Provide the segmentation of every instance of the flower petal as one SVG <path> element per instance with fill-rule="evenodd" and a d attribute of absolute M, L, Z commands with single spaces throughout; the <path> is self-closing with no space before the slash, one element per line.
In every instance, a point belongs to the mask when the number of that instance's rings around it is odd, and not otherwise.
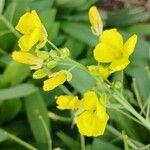
<path fill-rule="evenodd" d="M 92 110 L 96 108 L 96 104 L 98 100 L 98 98 L 95 92 L 93 91 L 89 91 L 85 93 L 82 100 L 82 105 L 83 109 L 88 110 Z"/>
<path fill-rule="evenodd" d="M 67 109 L 72 109 L 73 110 L 79 108 L 80 104 L 80 101 L 79 101 L 77 96 L 73 97 L 75 96 L 70 96 L 66 95 L 68 96 L 65 95 L 63 96 L 59 96 L 56 101 L 57 105 L 57 108 L 62 110 Z"/>
<path fill-rule="evenodd" d="M 109 46 L 103 43 L 99 43 L 94 50 L 94 57 L 98 62 L 107 63 L 111 62 L 114 58 L 114 51 L 115 53 L 114 49 L 113 49 Z"/>
<path fill-rule="evenodd" d="M 137 40 L 137 35 L 135 34 L 129 38 L 125 43 L 124 46 L 123 55 L 127 57 L 129 57 L 133 52 L 134 51 Z"/>
<path fill-rule="evenodd" d="M 50 77 L 50 78 L 44 81 L 44 86 L 43 87 L 44 91 L 49 91 L 54 89 L 58 86 L 62 84 L 68 79 L 68 75 L 67 71 L 61 70 L 63 71 L 56 72 L 58 73 L 53 73 Z"/>
<path fill-rule="evenodd" d="M 95 136 L 103 135 L 105 130 L 106 126 L 109 116 L 108 117 L 107 113 L 103 119 L 102 121 L 99 117 L 96 116 L 98 115 L 94 115 L 96 114 L 90 111 L 86 111 L 84 112 L 78 117 L 77 118 L 76 123 L 80 133 L 83 135 L 88 136 L 92 136 L 97 137 Z"/>
<path fill-rule="evenodd" d="M 116 30 L 118 29 L 108 29 L 110 30 L 105 30 L 100 37 L 100 42 L 103 43 L 104 43 L 110 47 L 116 51 L 114 52 L 118 52 L 117 53 L 121 51 L 122 51 L 123 47 L 123 40 L 122 35 Z"/>
<path fill-rule="evenodd" d="M 20 52 L 14 51 L 12 54 L 12 56 L 14 60 L 24 64 L 35 65 L 42 64 L 42 59 L 40 59 L 40 58 L 33 55 L 29 53 L 25 52 Z"/>
<path fill-rule="evenodd" d="M 109 67 L 112 71 L 112 72 L 124 70 L 122 69 L 126 68 L 126 66 L 131 62 L 126 58 L 122 58 L 124 59 L 118 59 L 117 61 L 117 59 L 113 61 Z"/>

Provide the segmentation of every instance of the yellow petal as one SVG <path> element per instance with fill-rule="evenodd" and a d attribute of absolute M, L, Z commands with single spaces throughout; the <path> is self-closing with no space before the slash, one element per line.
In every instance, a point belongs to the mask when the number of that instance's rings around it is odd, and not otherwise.
<path fill-rule="evenodd" d="M 109 67 L 112 71 L 112 72 L 124 70 L 122 69 L 126 68 L 126 66 L 131 62 L 126 58 L 121 58 L 123 59 L 118 59 L 117 61 L 117 59 L 113 61 Z"/>
<path fill-rule="evenodd" d="M 67 80 L 68 80 L 68 72 L 63 70 L 61 71 L 60 71 L 51 75 L 50 78 L 44 81 L 44 86 L 43 87 L 44 91 L 49 91 L 54 89 L 58 86 L 62 84 Z"/>
<path fill-rule="evenodd" d="M 25 52 L 19 52 L 15 51 L 12 53 L 12 57 L 14 60 L 24 64 L 35 65 L 37 65 L 42 64 L 42 60 L 39 58 L 29 53 Z"/>
<path fill-rule="evenodd" d="M 102 33 L 103 25 L 100 15 L 96 7 L 94 6 L 92 6 L 89 10 L 89 19 L 92 26 L 91 27 L 92 30 L 95 35 L 100 35 Z"/>
<path fill-rule="evenodd" d="M 72 109 L 73 110 L 79 108 L 80 104 L 80 101 L 79 101 L 77 96 L 73 97 L 75 96 L 68 96 L 64 95 L 66 96 L 59 96 L 56 101 L 57 104 L 57 108 L 62 110 L 67 109 Z"/>
<path fill-rule="evenodd" d="M 133 52 L 135 48 L 135 46 L 137 42 L 137 35 L 135 34 L 132 36 L 125 42 L 124 47 L 123 54 L 125 57 L 129 57 Z"/>
<path fill-rule="evenodd" d="M 89 91 L 85 93 L 84 94 L 82 101 L 82 105 L 83 109 L 88 110 L 90 110 L 95 109 L 96 105 L 96 104 L 98 100 L 96 93 L 93 91 Z"/>
<path fill-rule="evenodd" d="M 22 52 L 23 51 L 28 51 L 32 48 L 31 47 L 29 44 L 30 35 L 24 35 L 18 40 L 18 44 Z"/>
<path fill-rule="evenodd" d="M 103 43 L 99 43 L 94 50 L 94 57 L 98 62 L 107 63 L 111 62 L 114 58 L 114 49 L 113 49 L 109 46 L 108 45 Z"/>
<path fill-rule="evenodd" d="M 29 34 L 33 31 L 35 26 L 34 25 L 32 21 L 32 17 L 30 13 L 28 12 L 26 13 L 22 16 L 21 17 L 16 27 L 16 31 L 17 30 L 23 34 Z"/>
<path fill-rule="evenodd" d="M 83 135 L 88 136 L 92 136 L 97 137 L 95 136 L 103 135 L 105 130 L 108 119 L 109 118 L 107 114 L 104 116 L 106 117 L 101 120 L 99 117 L 96 116 L 98 115 L 94 115 L 96 114 L 90 111 L 87 111 L 83 112 L 78 118 L 77 116 L 76 123 L 80 133 Z"/>
<path fill-rule="evenodd" d="M 34 9 L 33 11 L 32 9 L 31 14 L 32 18 L 32 22 L 30 23 L 33 23 L 35 27 L 41 27 L 42 25 L 42 24 L 39 17 Z"/>
<path fill-rule="evenodd" d="M 122 35 L 116 30 L 118 29 L 108 29 L 110 30 L 105 30 L 100 37 L 100 42 L 103 43 L 104 43 L 108 46 L 115 50 L 114 52 L 117 53 L 123 50 L 123 40 Z"/>

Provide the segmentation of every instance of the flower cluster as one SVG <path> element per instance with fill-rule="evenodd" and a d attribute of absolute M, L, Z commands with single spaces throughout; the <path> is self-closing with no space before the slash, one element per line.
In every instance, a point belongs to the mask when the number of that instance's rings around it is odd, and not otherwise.
<path fill-rule="evenodd" d="M 118 29 L 110 29 L 102 31 L 102 23 L 101 18 L 95 6 L 94 6 L 90 8 L 89 13 L 89 17 L 92 27 L 92 33 L 94 29 L 94 33 L 96 32 L 99 37 L 99 42 L 94 49 L 94 56 L 95 60 L 99 63 L 101 63 L 101 65 L 95 66 L 91 66 L 90 65 L 89 70 L 92 74 L 94 69 L 94 72 L 100 73 L 103 78 L 106 79 L 111 73 L 125 69 L 130 62 L 129 60 L 129 56 L 133 53 L 137 40 L 137 35 L 133 35 L 124 43 L 122 35 L 116 30 Z"/>
<path fill-rule="evenodd" d="M 51 45 L 56 49 L 48 51 L 41 50 L 45 45 L 47 41 L 51 43 L 47 38 L 47 33 L 37 14 L 35 10 L 25 13 L 20 19 L 16 27 L 19 32 L 23 34 L 21 38 L 19 39 L 18 44 L 20 48 L 20 51 L 14 51 L 12 54 L 13 59 L 21 63 L 29 65 L 32 70 L 35 70 L 33 74 L 33 78 L 36 79 L 47 78 L 44 82 L 43 90 L 48 91 L 52 90 L 62 84 L 66 81 L 70 81 L 72 77 L 70 71 L 66 70 L 60 70 L 56 72 L 58 64 L 62 62 L 65 59 L 69 57 L 69 51 L 67 48 L 59 49 L 52 44 Z M 99 37 L 99 42 L 94 49 L 94 57 L 98 64 L 99 65 L 94 65 L 88 66 L 88 69 L 92 75 L 97 76 L 101 76 L 104 80 L 107 79 L 110 74 L 114 72 L 123 70 L 130 62 L 129 59 L 130 55 L 133 53 L 137 40 L 137 35 L 132 35 L 125 43 L 121 34 L 115 29 L 109 29 L 103 31 L 103 23 L 100 15 L 96 7 L 92 6 L 89 11 L 89 19 L 91 23 L 91 29 L 93 33 Z M 89 136 L 95 136 L 103 135 L 106 127 L 109 116 L 106 111 L 106 95 L 92 91 L 88 91 L 83 94 L 83 98 L 79 100 L 78 96 L 63 95 L 58 97 L 56 101 L 58 109 L 62 110 L 67 109 L 74 111 L 74 121 L 77 126 L 79 131 L 82 135 Z"/>
<path fill-rule="evenodd" d="M 57 102 L 56 100 L 57 106 L 57 108 L 62 110 L 67 109 L 76 110 L 75 115 L 75 123 L 76 123 L 80 133 L 83 135 L 88 136 L 92 136 L 97 137 L 95 136 L 103 135 L 106 127 L 107 122 L 109 118 L 108 114 L 106 113 L 105 98 L 106 98 L 105 95 L 101 95 L 99 99 L 98 97 L 94 91 L 89 91 L 87 92 L 86 92 L 81 100 L 79 100 L 77 96 L 68 96 L 66 95 L 57 97 Z"/>
<path fill-rule="evenodd" d="M 47 33 L 37 14 L 35 10 L 33 10 L 33 11 L 25 13 L 20 19 L 16 27 L 16 28 L 19 32 L 23 34 L 22 37 L 18 40 L 18 44 L 20 48 L 20 51 L 15 51 L 11 54 L 14 60 L 24 64 L 28 64 L 32 70 L 36 70 L 33 74 L 33 78 L 35 79 L 39 79 L 43 78 L 47 76 L 49 78 L 44 81 L 44 85 L 43 87 L 44 91 L 48 91 L 53 89 L 62 84 L 66 81 L 70 81 L 71 79 L 71 74 L 68 70 L 63 70 L 53 73 L 50 71 L 53 69 L 57 66 L 60 61 L 61 61 L 69 55 L 69 50 L 64 48 L 59 51 L 61 52 L 57 52 L 54 50 L 49 51 L 39 50 L 44 47 L 47 41 Z"/>

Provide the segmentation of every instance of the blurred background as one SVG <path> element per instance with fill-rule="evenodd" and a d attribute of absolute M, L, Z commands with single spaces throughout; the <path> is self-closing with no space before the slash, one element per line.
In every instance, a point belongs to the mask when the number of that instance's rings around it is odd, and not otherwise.
<path fill-rule="evenodd" d="M 36 147 L 41 150 L 48 150 L 48 138 L 47 134 L 39 117 L 39 115 L 43 117 L 44 122 L 51 133 L 53 148 L 59 147 L 66 150 L 76 150 L 80 149 L 80 136 L 76 127 L 72 126 L 72 122 L 69 120 L 71 115 L 69 111 L 63 111 L 57 110 L 54 97 L 57 95 L 64 94 L 64 90 L 59 87 L 52 91 L 48 92 L 43 92 L 42 88 L 43 80 L 36 80 L 32 79 L 32 71 L 30 71 L 29 67 L 13 61 L 11 57 L 12 50 L 18 50 L 17 42 L 19 33 L 14 29 L 20 17 L 27 11 L 35 9 L 39 15 L 48 33 L 48 39 L 54 43 L 59 47 L 65 47 L 69 48 L 72 58 L 85 65 L 90 65 L 96 63 L 93 58 L 93 49 L 99 39 L 91 33 L 88 17 L 88 10 L 91 5 L 96 5 L 100 11 L 104 24 L 104 29 L 117 28 L 123 35 L 124 39 L 126 39 L 135 33 L 138 35 L 138 42 L 134 54 L 130 57 L 131 63 L 125 70 L 125 93 L 126 97 L 139 112 L 140 108 L 136 100 L 135 92 L 138 90 L 138 95 L 142 101 L 143 104 L 150 101 L 149 95 L 150 93 L 150 72 L 149 74 L 150 64 L 150 0 L 0 0 L 0 150 L 20 150 L 29 149 L 22 146 L 14 140 L 14 135 L 26 142 Z M 120 112 L 109 109 L 110 117 L 109 124 L 104 136 L 96 138 L 86 138 L 86 150 L 123 150 L 121 149 L 129 150 L 124 146 L 128 138 L 131 149 L 137 149 L 150 144 L 150 132 L 142 126 Z M 74 77 L 70 84 L 65 84 L 73 94 L 79 94 L 91 88 L 94 84 L 92 78 L 80 69 L 76 68 L 73 72 Z M 110 77 L 111 82 L 112 81 L 118 80 L 118 73 Z M 52 48 L 48 45 L 43 49 L 48 50 Z M 4 133 L 4 131 L 10 132 L 9 136 Z M 134 83 L 132 79 L 136 79 L 136 88 Z M 149 150 L 150 147 L 146 147 L 145 149 Z M 129 136 L 127 139 L 125 135 Z"/>

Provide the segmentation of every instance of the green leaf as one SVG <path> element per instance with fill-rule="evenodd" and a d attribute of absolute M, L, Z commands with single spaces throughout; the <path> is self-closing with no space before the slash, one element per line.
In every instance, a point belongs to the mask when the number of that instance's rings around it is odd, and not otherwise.
<path fill-rule="evenodd" d="M 98 38 L 92 34 L 92 31 L 90 30 L 90 26 L 87 25 L 82 23 L 70 22 L 64 22 L 62 23 L 61 24 L 61 29 L 67 34 L 68 34 L 78 40 L 84 43 L 89 45 L 90 46 L 95 46 L 98 42 Z"/>
<path fill-rule="evenodd" d="M 51 8 L 53 4 L 54 0 L 33 0 L 32 4 L 31 5 L 31 9 L 35 9 L 36 10 L 41 11 Z"/>
<path fill-rule="evenodd" d="M 95 138 L 93 142 L 91 150 L 122 150 L 116 146 L 115 145 L 110 143 L 111 142 L 104 141 L 97 138 Z"/>
<path fill-rule="evenodd" d="M 150 24 L 149 24 L 143 23 L 145 24 L 136 24 L 129 27 L 125 28 L 126 31 L 132 33 L 132 34 L 135 33 L 141 35 L 150 35 Z"/>
<path fill-rule="evenodd" d="M 64 9 L 68 8 L 66 9 L 76 9 L 80 6 L 86 4 L 86 0 L 56 0 L 55 2 L 57 6 L 62 8 Z"/>
<path fill-rule="evenodd" d="M 63 47 L 67 47 L 70 51 L 72 57 L 75 58 L 80 55 L 85 47 L 85 44 L 84 44 L 78 40 L 74 39 L 76 38 L 69 37 L 68 38 Z"/>
<path fill-rule="evenodd" d="M 1 0 L 0 3 L 0 14 L 2 14 L 4 8 L 5 2 L 5 0 Z"/>
<path fill-rule="evenodd" d="M 44 100 L 38 90 L 37 92 L 33 94 L 26 97 L 25 98 L 25 106 L 28 119 L 33 133 L 34 137 L 37 142 L 38 146 L 39 144 L 39 149 L 43 150 L 47 150 L 48 148 L 48 142 L 50 142 L 48 138 L 47 133 L 46 134 L 45 129 L 39 117 L 40 116 L 42 117 L 45 123 L 48 130 L 49 130 L 49 120 L 48 118 L 46 105 L 44 101 Z"/>
<path fill-rule="evenodd" d="M 8 84 L 15 85 L 20 83 L 30 74 L 30 70 L 28 66 L 14 61 L 13 61 L 9 63 L 4 72 L 3 78 L 4 82 Z M 14 70 L 15 68 L 15 72 Z"/>
<path fill-rule="evenodd" d="M 4 135 L 4 130 L 0 129 L 0 142 L 2 142 L 8 139 L 7 135 L 5 133 Z"/>
<path fill-rule="evenodd" d="M 9 88 L 3 89 L 0 90 L 0 100 L 9 100 L 22 97 L 29 95 L 37 91 L 37 88 L 31 84 L 19 84 L 21 85 L 14 86 Z"/>
<path fill-rule="evenodd" d="M 6 122 L 11 120 L 12 119 L 20 112 L 22 104 L 20 100 L 21 99 L 13 99 L 10 101 L 3 101 L 1 105 L 0 106 L 0 116 L 1 120 L 0 118 L 0 123 Z"/>
<path fill-rule="evenodd" d="M 133 54 L 130 59 L 131 63 L 128 66 L 126 70 L 125 70 L 127 74 L 128 74 L 134 78 L 135 78 L 137 82 L 137 86 L 139 90 L 139 92 L 143 100 L 147 100 L 147 99 L 149 95 L 149 89 L 150 85 L 149 78 L 147 72 L 145 68 L 145 66 L 148 66 L 148 59 L 149 53 L 150 43 L 146 41 L 139 37 L 137 44 L 137 45 Z M 126 35 L 128 35 L 127 32 Z"/>
<path fill-rule="evenodd" d="M 146 11 L 144 11 L 141 9 L 140 8 L 128 7 L 129 8 L 124 8 L 111 13 L 108 17 L 108 20 L 106 22 L 107 25 L 112 26 L 125 26 L 140 22 L 142 22 L 149 19 L 150 17 L 150 13 Z"/>
<path fill-rule="evenodd" d="M 80 144 L 75 140 L 63 132 L 57 132 L 57 136 L 61 139 L 68 148 L 72 150 L 79 150 L 80 148 Z"/>

